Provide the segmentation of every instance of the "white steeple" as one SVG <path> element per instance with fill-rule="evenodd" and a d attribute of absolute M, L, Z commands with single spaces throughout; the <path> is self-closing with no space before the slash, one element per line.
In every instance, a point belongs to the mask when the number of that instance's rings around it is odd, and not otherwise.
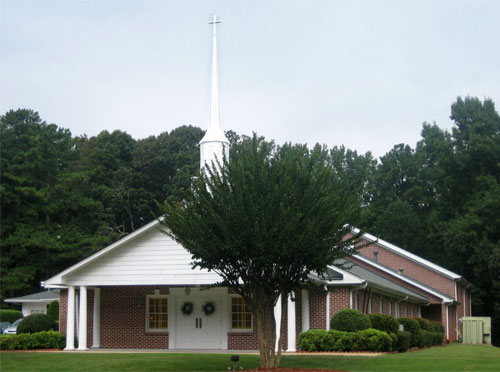
<path fill-rule="evenodd" d="M 206 164 L 211 165 L 211 162 L 217 159 L 221 164 L 222 162 L 224 152 L 227 158 L 229 150 L 229 142 L 224 133 L 220 120 L 218 85 L 217 41 L 216 40 L 216 24 L 222 22 L 214 15 L 213 19 L 208 23 L 213 25 L 213 44 L 212 59 L 211 82 L 210 115 L 210 119 L 206 133 L 200 142 L 200 168 L 203 169 Z"/>

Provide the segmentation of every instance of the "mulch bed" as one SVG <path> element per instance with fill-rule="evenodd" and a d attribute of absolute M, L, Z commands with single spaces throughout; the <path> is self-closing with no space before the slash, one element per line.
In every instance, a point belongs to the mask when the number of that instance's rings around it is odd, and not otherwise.
<path fill-rule="evenodd" d="M 240 371 L 242 372 L 346 372 L 344 371 L 339 370 L 321 369 L 311 369 L 289 368 L 281 368 L 277 367 L 279 368 L 268 368 L 248 369 Z"/>

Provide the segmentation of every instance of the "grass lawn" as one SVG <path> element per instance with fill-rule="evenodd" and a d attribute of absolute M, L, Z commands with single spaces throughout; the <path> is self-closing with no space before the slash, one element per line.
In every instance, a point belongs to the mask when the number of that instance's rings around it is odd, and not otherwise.
<path fill-rule="evenodd" d="M 2 352 L 0 356 L 0 371 L 5 372 L 20 371 L 24 372 L 35 371 L 97 371 L 101 372 L 144 371 L 214 371 L 227 372 L 227 368 L 233 364 L 229 360 L 229 354 L 188 354 L 166 353 L 81 353 L 15 352 Z M 444 347 L 435 347 L 425 350 L 400 354 L 386 354 L 376 357 L 337 356 L 325 355 L 283 356 L 282 367 L 339 369 L 349 371 L 500 371 L 500 348 L 476 345 L 452 345 Z M 258 364 L 258 356 L 241 354 L 240 365 L 245 368 L 256 368 Z"/>

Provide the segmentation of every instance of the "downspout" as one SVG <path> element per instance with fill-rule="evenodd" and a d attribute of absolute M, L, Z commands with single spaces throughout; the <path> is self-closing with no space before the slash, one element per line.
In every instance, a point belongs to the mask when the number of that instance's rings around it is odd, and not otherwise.
<path fill-rule="evenodd" d="M 327 286 L 325 284 L 324 288 L 327 292 L 326 297 L 326 311 L 325 315 L 326 321 L 326 330 L 329 330 L 330 328 L 330 293 Z"/>
<path fill-rule="evenodd" d="M 446 320 L 447 340 L 449 343 L 449 304 L 446 304 Z"/>

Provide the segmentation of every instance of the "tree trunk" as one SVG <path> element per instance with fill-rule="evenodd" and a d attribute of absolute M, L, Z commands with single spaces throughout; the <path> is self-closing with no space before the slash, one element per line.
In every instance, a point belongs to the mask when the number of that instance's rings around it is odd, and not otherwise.
<path fill-rule="evenodd" d="M 275 358 L 275 366 L 279 368 L 281 361 L 282 348 L 285 324 L 284 310 L 288 303 L 287 293 L 282 293 L 281 296 L 281 319 L 280 323 L 278 347 L 278 353 L 276 357 Z"/>

